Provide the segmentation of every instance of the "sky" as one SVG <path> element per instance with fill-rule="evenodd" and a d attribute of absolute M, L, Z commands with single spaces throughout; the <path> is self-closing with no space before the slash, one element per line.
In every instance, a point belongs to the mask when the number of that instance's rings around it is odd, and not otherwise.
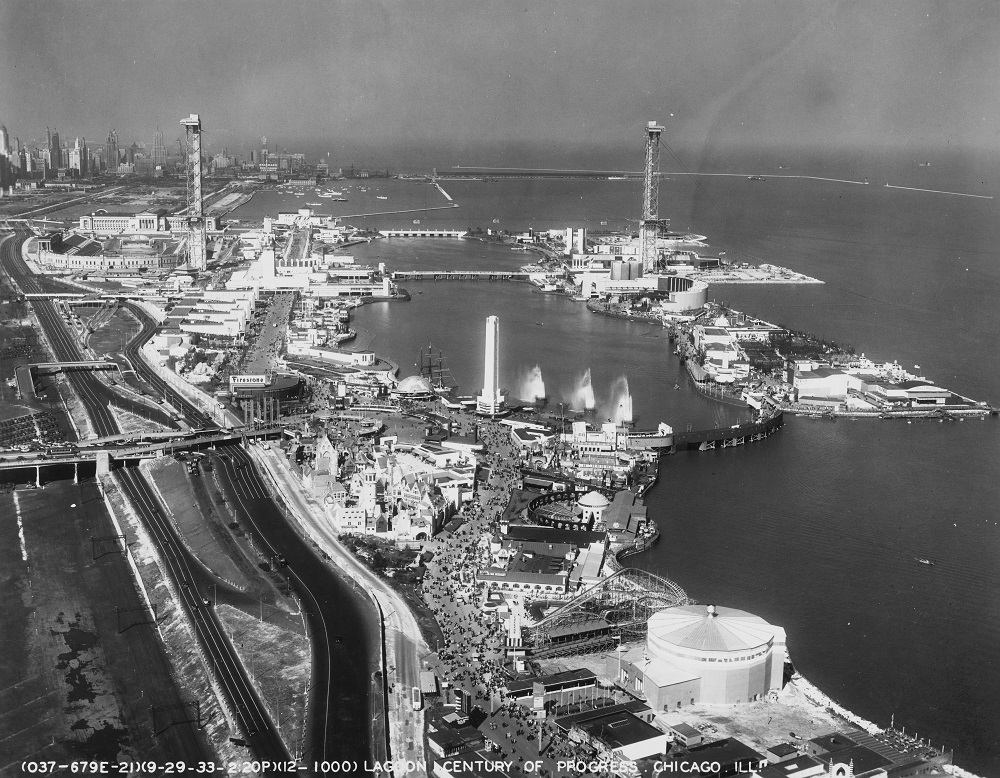
<path fill-rule="evenodd" d="M 804 147 L 815 151 L 936 146 L 990 150 L 1000 134 L 1000 2 L 755 0 L 552 0 L 518 3 L 501 0 L 288 1 L 260 0 L 68 0 L 0 0 L 0 123 L 21 140 L 44 138 L 46 125 L 58 128 L 61 138 L 103 143 L 112 125 L 124 142 L 150 141 L 158 125 L 169 144 L 181 135 L 179 120 L 194 112 L 201 113 L 208 150 L 245 151 L 266 135 L 272 147 L 371 163 L 406 160 L 426 165 L 480 164 L 588 166 L 642 161 L 636 156 L 647 120 L 662 122 L 670 147 L 693 164 L 719 149 L 735 147 Z"/>

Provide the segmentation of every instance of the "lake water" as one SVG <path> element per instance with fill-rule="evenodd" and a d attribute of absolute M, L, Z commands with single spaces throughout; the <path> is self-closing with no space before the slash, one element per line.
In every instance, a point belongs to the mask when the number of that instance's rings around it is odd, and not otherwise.
<path fill-rule="evenodd" d="M 997 421 L 922 422 L 791 419 L 777 435 L 749 447 L 668 457 L 647 502 L 664 535 L 655 548 L 629 562 L 674 579 L 696 600 L 746 609 L 785 627 L 795 666 L 841 704 L 880 724 L 901 726 L 955 750 L 957 763 L 985 774 L 1000 774 L 1000 667 L 995 658 L 1000 639 L 1000 446 Z M 733 259 L 773 262 L 824 280 L 824 286 L 713 286 L 709 296 L 768 320 L 854 346 L 875 360 L 893 360 L 971 398 L 1000 404 L 1000 373 L 997 369 L 1000 222 L 994 200 L 886 188 L 883 183 L 991 195 L 977 165 L 954 155 L 924 169 L 907 159 L 722 160 L 701 169 L 762 174 L 767 179 L 670 177 L 661 184 L 660 210 L 676 227 L 708 235 L 711 247 Z M 732 424 L 741 412 L 704 399 L 689 388 L 660 328 L 597 316 L 565 298 L 537 293 L 528 284 L 410 282 L 411 302 L 368 305 L 354 314 L 360 346 L 371 347 L 400 364 L 402 375 L 414 373 L 420 347 L 441 348 L 464 393 L 479 391 L 486 315 L 501 317 L 501 383 L 515 394 L 533 367 L 540 367 L 550 403 L 569 403 L 588 369 L 600 419 L 614 412 L 626 381 L 640 428 L 664 421 L 679 429 Z M 460 208 L 414 215 L 423 226 L 528 228 L 623 228 L 639 212 L 640 185 L 633 181 L 520 181 L 443 183 Z M 360 261 L 386 261 L 390 268 L 515 268 L 531 256 L 473 240 L 391 240 L 350 248 Z M 387 180 L 383 205 L 397 200 L 423 198 L 426 185 Z M 399 227 L 410 223 L 409 214 L 350 220 L 371 227 Z M 872 181 L 869 186 L 773 177 L 790 173 Z M 917 564 L 915 557 L 933 558 L 935 566 Z M 264 206 L 260 194 L 246 208 Z"/>

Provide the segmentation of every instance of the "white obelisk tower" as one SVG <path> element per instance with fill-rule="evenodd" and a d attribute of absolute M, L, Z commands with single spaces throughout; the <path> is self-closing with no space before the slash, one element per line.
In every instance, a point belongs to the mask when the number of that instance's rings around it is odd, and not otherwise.
<path fill-rule="evenodd" d="M 498 352 L 499 338 L 499 320 L 497 316 L 488 316 L 487 321 L 485 347 L 485 360 L 484 381 L 482 394 L 477 398 L 477 413 L 485 415 L 495 416 L 502 410 L 505 398 L 500 395 L 499 384 L 499 356 Z"/>

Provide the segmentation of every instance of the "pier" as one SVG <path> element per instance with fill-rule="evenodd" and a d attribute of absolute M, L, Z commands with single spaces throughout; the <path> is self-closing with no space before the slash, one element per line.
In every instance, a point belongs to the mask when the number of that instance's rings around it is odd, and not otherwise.
<path fill-rule="evenodd" d="M 508 271 L 394 271 L 391 275 L 393 281 L 404 280 L 432 280 L 479 281 L 529 281 L 529 276 L 528 272 Z"/>

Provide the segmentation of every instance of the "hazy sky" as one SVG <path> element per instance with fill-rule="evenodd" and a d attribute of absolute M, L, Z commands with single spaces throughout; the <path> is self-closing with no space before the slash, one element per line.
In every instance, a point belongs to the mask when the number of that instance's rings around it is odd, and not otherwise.
<path fill-rule="evenodd" d="M 840 147 L 939 144 L 985 148 L 996 144 L 1000 126 L 1000 2 L 985 2 L 708 0 L 473 2 L 469 0 L 318 2 L 254 0 L 0 1 L 0 122 L 23 140 L 44 137 L 46 125 L 57 127 L 63 139 L 81 135 L 101 144 L 113 125 L 123 141 L 148 140 L 159 123 L 169 144 L 181 134 L 178 121 L 191 112 L 201 113 L 211 147 L 241 150 L 264 134 L 282 149 L 327 148 L 335 158 L 348 153 L 377 159 L 383 150 L 428 148 L 429 162 L 482 164 L 484 150 L 547 142 L 554 148 L 634 148 L 647 119 L 661 120 L 673 147 L 693 156 L 728 145 Z M 504 160 L 520 165 L 514 150 Z"/>

